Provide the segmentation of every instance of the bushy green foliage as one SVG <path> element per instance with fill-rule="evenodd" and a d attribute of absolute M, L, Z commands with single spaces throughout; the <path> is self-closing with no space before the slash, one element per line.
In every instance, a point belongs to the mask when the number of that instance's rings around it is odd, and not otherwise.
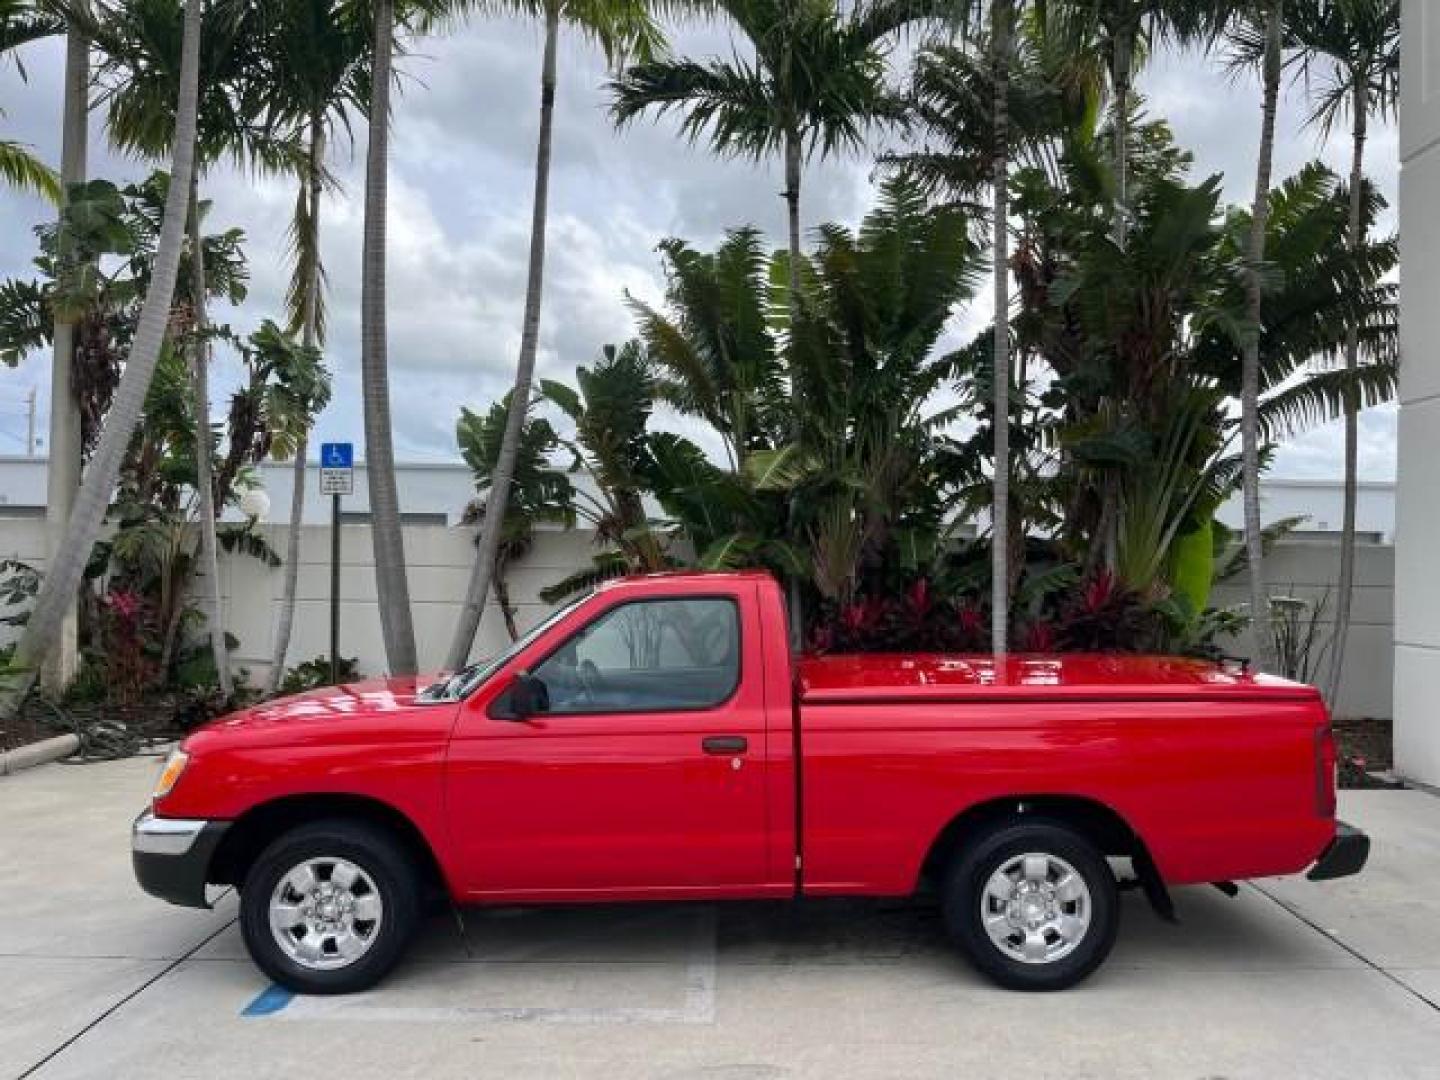
<path fill-rule="evenodd" d="M 338 683 L 332 682 L 330 657 L 322 655 L 298 664 L 287 670 L 279 688 L 280 695 L 296 694 L 332 685 L 341 685 L 355 682 L 360 679 L 357 657 L 340 657 L 338 663 Z"/>

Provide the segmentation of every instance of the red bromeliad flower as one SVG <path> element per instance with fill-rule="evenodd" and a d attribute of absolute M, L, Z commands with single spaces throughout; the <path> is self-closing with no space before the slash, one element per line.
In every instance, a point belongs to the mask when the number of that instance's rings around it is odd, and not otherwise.
<path fill-rule="evenodd" d="M 933 595 L 928 579 L 918 578 L 909 588 L 906 592 L 906 600 L 911 615 L 918 619 L 923 619 L 930 611 L 933 606 Z"/>
<path fill-rule="evenodd" d="M 1022 637 L 1022 651 L 1037 653 L 1050 653 L 1056 651 L 1056 634 L 1053 625 L 1044 621 L 1036 621 L 1027 626 Z"/>
<path fill-rule="evenodd" d="M 839 620 L 841 625 L 848 633 L 853 634 L 859 633 L 865 628 L 868 618 L 866 606 L 863 602 L 854 602 L 841 609 Z"/>
<path fill-rule="evenodd" d="M 833 627 L 829 626 L 818 626 L 811 632 L 810 645 L 810 651 L 817 654 L 827 653 L 834 647 L 835 635 Z"/>
<path fill-rule="evenodd" d="M 980 633 L 984 628 L 984 620 L 980 611 L 976 608 L 968 604 L 964 604 L 957 609 L 957 621 L 960 629 L 966 636 Z"/>
<path fill-rule="evenodd" d="M 105 595 L 102 601 L 113 612 L 119 617 L 128 621 L 132 621 L 136 619 L 141 609 L 142 601 L 139 595 L 133 592 L 122 590 L 114 590 Z"/>
<path fill-rule="evenodd" d="M 1112 599 L 1116 591 L 1116 580 L 1114 575 L 1109 569 L 1098 571 L 1085 586 L 1082 593 L 1084 607 L 1087 612 L 1096 613 L 1104 609 Z"/>

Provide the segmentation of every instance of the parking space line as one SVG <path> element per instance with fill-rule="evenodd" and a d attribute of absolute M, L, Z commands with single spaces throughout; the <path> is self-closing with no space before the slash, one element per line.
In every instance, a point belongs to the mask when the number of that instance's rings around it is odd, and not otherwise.
<path fill-rule="evenodd" d="M 150 987 L 162 980 L 211 942 L 231 928 L 238 920 L 231 918 L 176 959 L 104 1010 L 80 1029 L 18 1075 L 16 1080 L 27 1080 L 115 1013 Z"/>
<path fill-rule="evenodd" d="M 704 1025 L 715 1023 L 716 1007 L 717 952 L 715 908 L 707 905 L 696 909 L 695 927 L 684 965 L 684 987 L 678 1007 L 650 1007 L 601 1006 L 596 1008 L 516 1006 L 411 1006 L 387 1003 L 385 990 L 337 997 L 295 995 L 274 986 L 259 994 L 242 1012 L 241 1016 L 291 1021 L 321 1020 L 336 1021 L 445 1023 L 496 1023 L 517 1022 L 583 1025 L 675 1024 Z"/>
<path fill-rule="evenodd" d="M 1440 1012 L 1440 1003 L 1416 989 L 1392 972 L 1341 939 L 1338 935 L 1327 930 L 1313 920 L 1302 911 L 1251 880 L 1245 883 L 1298 920 L 1333 943 L 1371 969 L 1385 978 L 1434 1011 Z"/>
<path fill-rule="evenodd" d="M 241 1012 L 241 1017 L 269 1016 L 287 1007 L 295 996 L 293 992 L 276 984 L 272 984 L 260 992 Z"/>

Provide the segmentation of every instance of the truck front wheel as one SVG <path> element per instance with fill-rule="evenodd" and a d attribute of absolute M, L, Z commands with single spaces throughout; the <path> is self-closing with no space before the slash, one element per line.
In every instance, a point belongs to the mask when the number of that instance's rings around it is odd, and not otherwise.
<path fill-rule="evenodd" d="M 944 915 L 952 936 L 981 971 L 1006 988 L 1033 991 L 1061 990 L 1083 980 L 1103 962 L 1112 948 L 1119 924 L 1116 881 L 1103 854 L 1085 836 L 1057 820 L 1033 818 L 1001 823 L 965 844 L 952 864 L 944 890 Z"/>
<path fill-rule="evenodd" d="M 398 962 L 417 925 L 420 909 L 418 879 L 412 858 L 389 832 L 363 822 L 340 819 L 308 823 L 282 834 L 261 853 L 247 873 L 241 889 L 240 922 L 245 945 L 255 963 L 275 982 L 300 993 L 335 994 L 366 990 L 386 975 Z"/>

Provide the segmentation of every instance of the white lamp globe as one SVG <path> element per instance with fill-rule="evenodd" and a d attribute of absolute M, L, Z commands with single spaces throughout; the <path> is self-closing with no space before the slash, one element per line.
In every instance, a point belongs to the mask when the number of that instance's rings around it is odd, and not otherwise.
<path fill-rule="evenodd" d="M 239 501 L 239 509 L 246 517 L 255 521 L 263 522 L 269 513 L 271 506 L 271 500 L 264 488 L 256 487 L 244 492 Z"/>

